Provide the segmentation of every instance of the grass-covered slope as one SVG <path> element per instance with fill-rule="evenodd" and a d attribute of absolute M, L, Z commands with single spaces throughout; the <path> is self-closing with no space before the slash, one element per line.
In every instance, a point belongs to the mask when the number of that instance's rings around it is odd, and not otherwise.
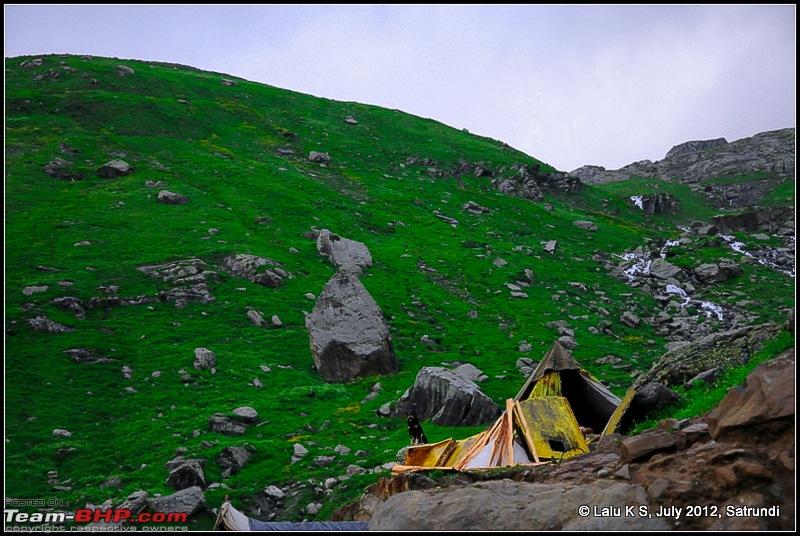
<path fill-rule="evenodd" d="M 630 385 L 633 372 L 647 370 L 667 342 L 646 323 L 631 329 L 618 321 L 628 309 L 644 319 L 662 310 L 651 296 L 610 277 L 592 258 L 596 251 L 615 253 L 675 236 L 672 226 L 631 211 L 627 198 L 590 188 L 572 196 L 547 195 L 547 205 L 501 194 L 486 177 L 447 175 L 464 161 L 496 170 L 518 163 L 550 167 L 504 144 L 394 110 L 326 100 L 181 66 L 113 59 L 45 55 L 40 64 L 21 58 L 6 59 L 5 304 L 6 326 L 6 497 L 60 498 L 73 508 L 110 499 L 115 503 L 137 489 L 169 495 L 164 464 L 183 446 L 187 457 L 206 459 L 206 479 L 226 485 L 205 491 L 208 504 L 217 506 L 226 494 L 241 502 L 270 485 L 314 481 L 287 502 L 284 519 L 303 519 L 301 508 L 319 500 L 325 507 L 315 517 L 322 520 L 379 476 L 360 474 L 338 484 L 320 501 L 312 488 L 343 474 L 350 463 L 369 469 L 391 461 L 408 440 L 404 421 L 375 417 L 376 410 L 408 389 L 420 368 L 455 361 L 472 363 L 489 376 L 481 390 L 499 402 L 514 394 L 523 380 L 514 363 L 522 356 L 539 360 L 558 335 L 547 323 L 565 319 L 576 334 L 575 358 L 620 395 Z M 376 263 L 361 279 L 388 318 L 401 369 L 398 374 L 340 385 L 324 384 L 313 370 L 304 315 L 334 272 L 307 232 L 322 227 L 367 245 Z M 296 277 L 275 290 L 224 274 L 209 286 L 216 301 L 177 309 L 172 302 L 94 308 L 81 319 L 52 303 L 58 297 L 90 298 L 104 295 L 98 287 L 118 286 L 120 297 L 154 296 L 168 285 L 137 270 L 140 266 L 197 257 L 211 266 L 231 253 L 248 253 L 276 260 Z M 244 405 L 257 409 L 260 424 L 238 438 L 209 432 L 208 418 Z M 241 472 L 223 481 L 214 459 L 225 446 L 250 444 L 256 452 Z M 760 320 L 781 319 L 780 308 L 792 299 L 783 287 L 761 298 L 753 313 Z M 70 161 L 85 179 L 66 182 L 45 174 L 45 166 L 58 157 Z M 136 171 L 122 178 L 101 179 L 94 170 L 117 157 L 131 164 Z M 191 200 L 184 206 L 157 203 L 158 188 L 146 187 L 145 181 L 160 181 Z M 217 353 L 217 373 L 192 369 L 193 353 L 200 346 Z M 768 269 L 747 265 L 740 282 L 776 288 Z M 28 322 L 39 315 L 76 329 L 54 335 L 34 330 Z M 512 298 L 506 285 L 520 279 L 527 268 L 535 274 L 527 298 Z M 257 328 L 245 315 L 250 308 L 280 317 L 282 327 Z M 112 363 L 75 363 L 64 351 L 88 347 Z M 442 429 L 425 423 L 431 440 L 465 436 L 477 429 Z M 325 468 L 312 462 L 339 444 L 352 449 Z M 587 330 L 604 320 L 612 321 L 614 335 L 593 335 Z M 291 465 L 292 447 L 298 441 L 310 450 L 304 460 Z M 329 152 L 332 161 L 326 166 L 308 161 L 309 151 Z M 460 208 L 470 200 L 492 210 L 475 216 Z M 594 234 L 571 225 L 576 220 L 592 220 L 600 230 Z M 610 354 L 623 359 L 621 366 L 598 365 L 595 360 Z M 376 380 L 382 385 L 377 398 L 362 403 Z M 121 476 L 121 488 L 99 486 L 115 474 Z M 555 255 L 545 254 L 542 241 L 559 241 Z M 53 437 L 55 428 L 69 429 L 71 438 Z M 47 290 L 26 295 L 23 288 L 46 285 Z M 434 346 L 419 343 L 423 335 L 442 341 Z M 532 344 L 531 352 L 519 352 L 521 340 Z M 459 220 L 453 228 L 436 213 Z M 56 470 L 58 492 L 47 476 Z M 132 379 L 123 378 L 123 366 L 132 368 Z M 424 165 L 408 163 L 414 157 L 430 160 Z M 277 148 L 292 148 L 293 155 L 279 155 Z"/>

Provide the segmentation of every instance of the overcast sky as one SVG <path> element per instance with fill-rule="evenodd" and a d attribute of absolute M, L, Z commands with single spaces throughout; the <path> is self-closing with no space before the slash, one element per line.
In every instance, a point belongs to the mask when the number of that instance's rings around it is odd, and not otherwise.
<path fill-rule="evenodd" d="M 672 146 L 685 141 L 725 137 L 729 142 L 764 131 L 796 126 L 796 8 L 794 4 L 737 6 L 285 6 L 115 6 L 5 5 L 5 57 L 58 53 L 81 54 L 179 63 L 319 96 L 395 108 L 503 141 L 562 170 L 569 171 L 588 163 L 615 169 L 640 159 L 661 160 Z"/>

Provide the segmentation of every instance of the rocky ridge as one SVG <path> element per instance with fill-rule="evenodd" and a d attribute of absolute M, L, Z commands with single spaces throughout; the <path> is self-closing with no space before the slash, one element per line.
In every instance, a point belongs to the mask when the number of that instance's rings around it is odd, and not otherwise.
<path fill-rule="evenodd" d="M 672 148 L 664 159 L 654 162 L 647 160 L 635 162 L 616 170 L 607 170 L 601 166 L 589 165 L 573 170 L 570 174 L 578 177 L 587 184 L 599 184 L 630 179 L 632 175 L 657 178 L 668 181 L 677 179 L 683 182 L 694 183 L 706 178 L 730 174 L 744 175 L 762 172 L 771 174 L 792 175 L 795 171 L 795 128 L 789 128 L 765 132 L 729 143 L 723 139 L 686 142 Z M 734 203 L 738 205 L 746 204 L 744 199 L 737 198 Z M 753 184 L 748 183 L 748 189 L 754 189 Z"/>

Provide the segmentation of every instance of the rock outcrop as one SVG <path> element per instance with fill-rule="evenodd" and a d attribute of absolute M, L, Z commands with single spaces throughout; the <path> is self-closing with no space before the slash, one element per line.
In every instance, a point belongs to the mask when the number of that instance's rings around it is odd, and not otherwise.
<path fill-rule="evenodd" d="M 789 226 L 790 221 L 792 228 L 795 217 L 795 212 L 794 207 L 788 206 L 772 206 L 768 207 L 757 207 L 752 210 L 746 211 L 739 214 L 729 214 L 714 216 L 711 221 L 723 232 L 748 231 L 746 232 L 763 231 L 771 233 L 776 233 L 783 227 Z"/>
<path fill-rule="evenodd" d="M 249 254 L 235 254 L 224 258 L 219 268 L 230 273 L 233 276 L 242 278 L 257 284 L 271 288 L 276 288 L 284 284 L 286 279 L 293 279 L 294 275 L 283 269 L 281 264 L 273 260 Z"/>
<path fill-rule="evenodd" d="M 343 266 L 326 285 L 317 300 L 314 310 L 306 318 L 306 325 L 310 339 L 311 352 L 317 369 L 326 382 L 348 382 L 364 376 L 375 374 L 395 374 L 398 370 L 398 364 L 388 329 L 383 320 L 383 314 L 376 302 L 359 280 L 360 270 L 357 266 L 350 264 Z"/>
<path fill-rule="evenodd" d="M 177 309 L 183 309 L 187 303 L 197 301 L 205 304 L 212 303 L 215 299 L 211 294 L 208 284 L 218 280 L 216 272 L 209 270 L 205 262 L 199 259 L 186 259 L 188 260 L 176 261 L 162 264 L 143 266 L 139 267 L 138 270 L 154 278 L 159 279 L 169 284 L 172 288 L 158 292 L 159 298 L 163 301 L 174 301 Z"/>
<path fill-rule="evenodd" d="M 737 366 L 746 362 L 751 354 L 764 344 L 778 336 L 780 328 L 769 325 L 737 328 L 729 331 L 712 334 L 668 352 L 647 372 L 638 377 L 634 386 L 638 387 L 650 382 L 658 382 L 667 385 L 680 385 L 699 374 L 715 367 L 724 367 Z"/>
<path fill-rule="evenodd" d="M 417 375 L 414 384 L 397 402 L 393 411 L 394 415 L 402 417 L 413 411 L 420 420 L 430 420 L 436 424 L 444 426 L 473 425 L 491 422 L 500 415 L 500 407 L 482 392 L 477 384 L 449 370 L 439 367 L 423 367 Z"/>
<path fill-rule="evenodd" d="M 681 144 L 669 151 L 664 159 L 656 162 L 647 160 L 633 163 L 616 170 L 607 170 L 600 166 L 584 166 L 570 172 L 587 184 L 598 184 L 629 179 L 631 175 L 654 178 L 669 181 L 675 178 L 686 183 L 697 183 L 703 179 L 733 174 L 740 175 L 763 173 L 791 176 L 795 173 L 795 128 L 788 128 L 758 134 L 728 143 L 723 140 L 694 141 Z M 718 192 L 707 192 L 720 198 L 720 206 L 742 205 L 755 203 L 759 200 L 751 195 L 743 196 L 737 188 L 732 195 L 727 185 Z M 760 195 L 766 195 L 767 190 Z"/>

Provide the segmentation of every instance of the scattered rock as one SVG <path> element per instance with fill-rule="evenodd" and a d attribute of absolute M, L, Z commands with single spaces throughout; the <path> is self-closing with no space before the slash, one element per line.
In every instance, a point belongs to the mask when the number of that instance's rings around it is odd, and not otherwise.
<path fill-rule="evenodd" d="M 119 159 L 115 159 L 103 165 L 96 170 L 96 174 L 102 178 L 115 178 L 124 177 L 131 174 L 134 171 L 131 165 Z"/>
<path fill-rule="evenodd" d="M 85 174 L 81 171 L 75 169 L 75 164 L 62 158 L 58 157 L 45 165 L 44 170 L 46 174 L 56 179 L 74 182 L 85 178 Z"/>
<path fill-rule="evenodd" d="M 336 459 L 332 456 L 318 456 L 314 458 L 314 462 L 318 465 L 324 467 L 330 465 Z"/>
<path fill-rule="evenodd" d="M 176 490 L 183 490 L 197 486 L 204 490 L 207 486 L 200 460 L 189 459 L 191 460 L 182 460 L 170 466 L 170 472 L 167 479 L 167 484 Z"/>
<path fill-rule="evenodd" d="M 629 438 L 623 441 L 621 449 L 620 461 L 623 463 L 629 463 L 643 460 L 659 452 L 669 452 L 677 450 L 675 441 L 671 435 L 664 431 L 655 429 Z"/>
<path fill-rule="evenodd" d="M 337 446 L 333 448 L 335 453 L 343 456 L 348 454 L 352 451 L 349 447 L 342 445 L 337 445 Z"/>
<path fill-rule="evenodd" d="M 57 334 L 61 333 L 74 332 L 75 328 L 70 327 L 51 320 L 44 316 L 39 316 L 27 320 L 32 329 L 46 333 Z"/>
<path fill-rule="evenodd" d="M 332 160 L 328 152 L 323 152 L 311 151 L 309 155 L 309 161 L 314 162 L 326 164 Z"/>
<path fill-rule="evenodd" d="M 686 382 L 685 387 L 688 389 L 693 387 L 697 382 L 702 382 L 708 385 L 713 385 L 716 381 L 721 371 L 721 367 L 715 367 L 699 374 Z"/>
<path fill-rule="evenodd" d="M 487 376 L 473 365 L 468 363 L 459 366 L 453 371 L 455 375 L 465 380 L 479 383 L 488 379 L 488 376 Z"/>
<path fill-rule="evenodd" d="M 43 285 L 41 286 L 33 286 L 25 287 L 23 290 L 23 294 L 27 296 L 29 296 L 35 293 L 43 292 L 47 291 L 48 287 L 49 286 Z"/>
<path fill-rule="evenodd" d="M 592 232 L 596 232 L 598 229 L 597 225 L 591 222 L 583 220 L 573 221 L 573 226 Z"/>
<path fill-rule="evenodd" d="M 254 408 L 247 406 L 244 406 L 236 408 L 231 412 L 236 416 L 236 418 L 242 422 L 251 424 L 256 422 L 258 418 L 258 413 Z"/>
<path fill-rule="evenodd" d="M 247 429 L 246 425 L 230 417 L 219 414 L 215 414 L 209 418 L 209 428 L 211 432 L 226 435 L 243 435 L 246 433 Z"/>
<path fill-rule="evenodd" d="M 662 258 L 658 258 L 651 262 L 649 272 L 651 276 L 659 279 L 666 280 L 673 278 L 680 280 L 683 274 L 681 269 Z"/>
<path fill-rule="evenodd" d="M 293 452 L 291 462 L 293 464 L 300 460 L 308 454 L 308 450 L 300 443 L 295 443 L 293 447 Z"/>
<path fill-rule="evenodd" d="M 549 254 L 554 254 L 557 250 L 558 246 L 558 242 L 554 240 L 550 240 L 552 241 L 547 241 L 544 245 L 544 251 Z"/>
<path fill-rule="evenodd" d="M 194 368 L 199 369 L 203 369 L 207 370 L 216 367 L 216 355 L 211 351 L 205 348 L 196 348 L 194 352 Z"/>
<path fill-rule="evenodd" d="M 118 76 L 122 76 L 131 75 L 135 74 L 135 70 L 133 68 L 123 65 L 117 65 L 116 67 Z"/>
<path fill-rule="evenodd" d="M 461 208 L 469 213 L 474 215 L 478 215 L 487 213 L 491 212 L 491 210 L 476 203 L 472 201 L 468 201 L 468 202 L 464 204 Z"/>
<path fill-rule="evenodd" d="M 568 350 L 572 350 L 576 349 L 579 345 L 575 340 L 574 337 L 568 336 L 569 335 L 564 335 L 557 340 L 564 348 Z"/>
<path fill-rule="evenodd" d="M 167 190 L 161 190 L 158 194 L 158 201 L 165 204 L 172 205 L 184 205 L 189 202 L 189 198 L 181 194 L 171 192 Z"/>
<path fill-rule="evenodd" d="M 228 474 L 236 474 L 241 470 L 251 455 L 249 451 L 243 447 L 239 446 L 229 446 L 222 449 L 222 450 L 215 460 L 218 465 L 224 469 L 228 470 Z"/>
<path fill-rule="evenodd" d="M 620 318 L 620 322 L 625 325 L 632 328 L 636 328 L 640 324 L 641 320 L 634 314 L 629 311 L 625 311 Z"/>
<path fill-rule="evenodd" d="M 64 352 L 68 357 L 72 358 L 75 363 L 102 363 L 106 364 L 114 362 L 111 358 L 95 355 L 95 350 L 88 348 L 75 348 L 73 349 L 65 350 Z"/>
<path fill-rule="evenodd" d="M 669 388 L 659 383 L 651 382 L 637 388 L 637 393 L 633 401 L 630 409 L 631 415 L 640 418 L 659 408 L 667 406 L 679 400 L 680 396 Z"/>
<path fill-rule="evenodd" d="M 65 429 L 54 429 L 52 435 L 55 437 L 64 438 L 71 437 L 72 433 L 69 431 Z"/>
<path fill-rule="evenodd" d="M 247 315 L 252 324 L 259 327 L 267 326 L 267 322 L 264 319 L 261 313 L 252 309 L 247 311 Z"/>

